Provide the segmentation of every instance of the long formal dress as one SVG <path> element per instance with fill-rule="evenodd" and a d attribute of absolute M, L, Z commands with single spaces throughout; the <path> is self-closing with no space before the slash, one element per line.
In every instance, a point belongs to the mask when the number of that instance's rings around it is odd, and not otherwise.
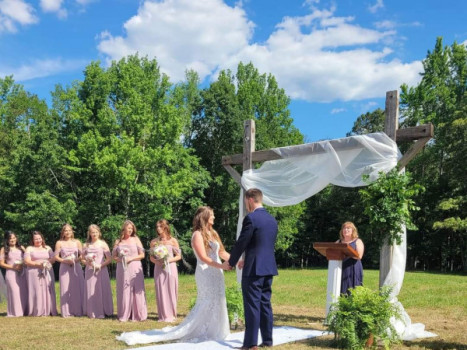
<path fill-rule="evenodd" d="M 72 265 L 65 263 L 60 263 L 59 275 L 60 289 L 60 297 L 61 313 L 62 317 L 81 316 L 85 315 L 84 300 L 84 277 L 82 268 L 80 262 L 76 262 Z M 79 252 L 78 247 L 61 247 L 59 254 L 62 259 L 73 256 L 78 258 Z"/>
<path fill-rule="evenodd" d="M 187 316 L 179 325 L 172 327 L 167 327 L 160 329 L 145 331 L 126 332 L 117 337 L 117 339 L 125 342 L 129 345 L 140 344 L 145 344 L 155 342 L 178 340 L 185 342 L 199 342 L 211 340 L 216 341 L 224 340 L 229 333 L 229 325 L 226 302 L 223 270 L 218 268 L 212 267 L 204 263 L 197 257 L 197 264 L 195 273 L 195 277 L 197 288 L 197 297 L 196 304 Z M 218 254 L 220 245 L 216 242 L 210 242 L 211 249 L 208 253 L 209 257 L 215 261 L 220 262 Z"/>
<path fill-rule="evenodd" d="M 12 317 L 23 316 L 27 315 L 28 311 L 27 305 L 28 301 L 28 294 L 26 272 L 24 265 L 23 268 L 20 272 L 12 269 L 6 269 L 5 279 L 7 292 L 6 300 L 7 298 L 7 316 Z M 14 265 L 16 261 L 23 261 L 23 251 L 19 249 L 15 249 L 10 251 L 5 261 L 6 264 L 10 265 Z M 0 256 L 0 260 L 2 260 L 6 257 Z"/>
<path fill-rule="evenodd" d="M 116 280 L 117 308 L 117 313 L 119 321 L 127 321 L 130 319 L 133 321 L 143 321 L 147 319 L 147 308 L 144 281 L 144 275 L 141 261 L 134 261 L 126 263 L 124 257 L 122 262 L 117 263 Z M 115 248 L 119 257 L 124 252 L 126 257 L 130 258 L 139 255 L 139 252 L 144 249 L 139 247 L 135 244 L 120 244 Z"/>
<path fill-rule="evenodd" d="M 53 269 L 48 270 L 41 267 L 27 267 L 28 297 L 28 316 L 56 316 L 57 314 L 55 286 L 55 278 Z M 54 256 L 53 250 L 41 250 L 35 251 L 25 252 L 25 258 L 30 257 L 31 261 L 45 261 Z"/>
<path fill-rule="evenodd" d="M 86 265 L 85 270 L 85 307 L 88 317 L 93 318 L 103 318 L 106 316 L 111 316 L 113 313 L 113 301 L 110 280 L 107 265 L 97 270 L 92 267 L 93 266 Z M 106 250 L 106 251 L 101 247 L 94 247 L 90 246 L 84 249 L 84 255 L 94 254 L 96 263 L 100 265 L 105 261 L 105 257 L 110 256 L 110 251 Z"/>
<path fill-rule="evenodd" d="M 172 322 L 176 319 L 177 315 L 178 280 L 178 272 L 176 263 L 173 262 L 164 267 L 155 264 L 154 269 L 154 279 L 155 283 L 158 317 L 159 321 L 168 322 Z M 177 247 L 167 244 L 166 247 L 169 253 L 170 258 L 174 257 L 174 252 L 180 255 L 180 251 Z"/>
<path fill-rule="evenodd" d="M 342 263 L 342 271 L 341 290 L 341 294 L 348 294 L 349 288 L 353 288 L 363 285 L 363 269 L 362 264 L 360 259 L 349 258 L 345 258 Z M 356 243 L 357 240 L 350 242 L 349 244 L 353 249 L 357 250 Z"/>

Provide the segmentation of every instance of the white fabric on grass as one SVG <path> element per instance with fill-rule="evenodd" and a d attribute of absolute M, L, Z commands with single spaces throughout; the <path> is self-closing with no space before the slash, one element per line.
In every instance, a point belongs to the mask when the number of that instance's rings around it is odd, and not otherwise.
<path fill-rule="evenodd" d="M 237 347 L 241 347 L 243 343 L 244 332 L 239 332 L 235 333 L 231 333 L 224 341 L 207 341 L 196 343 L 175 343 L 147 346 L 136 348 L 132 348 L 132 350 L 213 350 L 225 350 Z M 295 327 L 274 327 L 273 331 L 274 345 L 278 345 L 290 342 L 313 338 L 319 336 L 329 334 L 328 332 L 315 330 L 294 328 Z M 259 344 L 261 341 L 261 336 L 259 336 Z"/>

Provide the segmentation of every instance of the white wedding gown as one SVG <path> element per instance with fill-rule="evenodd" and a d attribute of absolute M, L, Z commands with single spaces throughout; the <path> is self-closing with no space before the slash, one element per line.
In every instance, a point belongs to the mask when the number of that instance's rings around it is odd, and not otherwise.
<path fill-rule="evenodd" d="M 195 276 L 197 288 L 197 297 L 196 304 L 187 316 L 178 326 L 152 330 L 144 331 L 125 332 L 115 338 L 127 343 L 128 345 L 145 344 L 156 342 L 163 342 L 176 340 L 186 342 L 199 342 L 212 340 L 217 341 L 224 340 L 229 333 L 229 325 L 226 302 L 224 277 L 222 269 L 211 267 L 204 263 L 196 255 L 197 261 Z M 216 242 L 210 242 L 211 249 L 208 254 L 210 258 L 218 262 L 221 262 L 218 255 L 220 245 Z"/>

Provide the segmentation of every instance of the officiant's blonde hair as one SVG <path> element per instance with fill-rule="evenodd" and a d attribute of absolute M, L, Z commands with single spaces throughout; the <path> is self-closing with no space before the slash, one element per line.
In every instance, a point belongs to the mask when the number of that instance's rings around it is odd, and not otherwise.
<path fill-rule="evenodd" d="M 211 240 L 215 240 L 219 243 L 220 247 L 220 251 L 225 251 L 224 247 L 217 232 L 212 228 L 209 230 L 207 225 L 211 215 L 214 215 L 213 209 L 208 206 L 202 206 L 197 209 L 193 221 L 193 232 L 200 231 L 203 238 L 203 241 L 206 252 L 210 250 L 209 241 Z"/>

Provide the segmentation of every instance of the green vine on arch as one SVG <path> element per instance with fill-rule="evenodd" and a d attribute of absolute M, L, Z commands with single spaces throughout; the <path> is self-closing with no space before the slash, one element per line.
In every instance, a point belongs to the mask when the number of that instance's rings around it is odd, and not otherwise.
<path fill-rule="evenodd" d="M 417 229 L 412 220 L 411 212 L 421 209 L 415 203 L 413 198 L 426 189 L 422 186 L 411 182 L 412 178 L 410 172 L 401 172 L 396 168 L 387 173 L 380 172 L 377 180 L 366 187 L 358 190 L 364 206 L 364 212 L 369 218 L 369 225 L 375 239 L 379 242 L 381 247 L 386 241 L 390 245 L 395 243 L 399 245 L 401 242 L 401 226 L 404 225 L 409 229 L 413 230 Z M 363 180 L 369 184 L 369 175 L 364 175 Z"/>

